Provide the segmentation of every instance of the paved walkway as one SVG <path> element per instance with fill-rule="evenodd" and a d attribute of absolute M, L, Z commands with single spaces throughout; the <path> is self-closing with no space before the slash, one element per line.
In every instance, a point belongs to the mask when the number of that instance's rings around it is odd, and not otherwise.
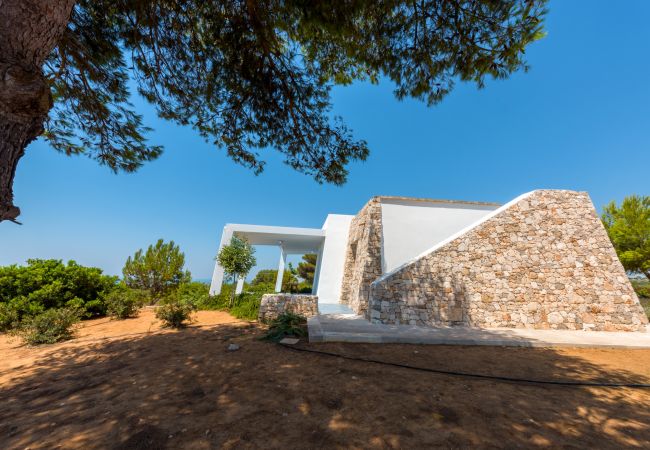
<path fill-rule="evenodd" d="M 558 330 L 501 329 L 477 329 L 457 327 L 445 327 L 435 328 L 399 325 L 372 324 L 360 316 L 352 314 L 326 314 L 309 318 L 309 342 L 398 343 L 453 345 L 480 345 L 534 347 L 637 348 L 650 348 L 650 332 L 609 332 Z"/>

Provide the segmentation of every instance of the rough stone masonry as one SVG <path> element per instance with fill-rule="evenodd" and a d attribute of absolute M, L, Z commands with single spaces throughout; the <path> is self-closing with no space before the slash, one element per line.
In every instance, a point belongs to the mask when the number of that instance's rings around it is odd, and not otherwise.
<path fill-rule="evenodd" d="M 265 323 L 269 322 L 276 318 L 283 313 L 290 312 L 307 318 L 318 314 L 318 297 L 315 295 L 299 294 L 267 294 L 263 295 L 258 315 L 258 320 Z"/>
<path fill-rule="evenodd" d="M 342 300 L 374 322 L 436 326 L 445 325 L 459 325 L 484 328 L 495 327 L 619 331 L 645 331 L 648 320 L 643 310 L 587 193 L 555 190 L 538 190 L 523 198 L 454 240 L 381 278 L 376 272 L 381 269 L 381 208 L 372 199 L 352 223 L 342 294 Z"/>

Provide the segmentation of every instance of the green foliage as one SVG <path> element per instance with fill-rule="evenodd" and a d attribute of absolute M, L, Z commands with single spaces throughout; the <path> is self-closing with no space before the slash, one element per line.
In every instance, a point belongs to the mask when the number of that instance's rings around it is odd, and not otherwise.
<path fill-rule="evenodd" d="M 209 285 L 199 282 L 188 282 L 180 285 L 176 291 L 176 296 L 183 301 L 191 303 L 197 306 L 198 309 L 210 309 L 203 306 L 208 304 L 210 298 L 209 291 Z"/>
<path fill-rule="evenodd" d="M 603 223 L 622 263 L 625 269 L 630 272 L 641 272 L 650 280 L 650 196 L 639 196 L 633 195 L 624 199 L 620 207 L 613 202 L 606 206 L 602 217 Z"/>
<path fill-rule="evenodd" d="M 241 277 L 245 277 L 248 273 L 256 264 L 256 260 L 254 256 L 255 250 L 248 242 L 245 238 L 240 238 L 234 235 L 229 244 L 224 246 L 219 252 L 216 259 L 226 274 L 230 276 L 233 284 Z"/>
<path fill-rule="evenodd" d="M 73 308 L 51 308 L 39 314 L 22 321 L 17 332 L 25 342 L 31 345 L 44 344 L 52 344 L 64 340 L 71 339 L 74 335 L 74 325 L 79 322 L 81 315 L 81 310 Z"/>
<path fill-rule="evenodd" d="M 190 322 L 192 319 L 192 315 L 197 309 L 197 305 L 178 296 L 176 292 L 174 292 L 162 300 L 156 308 L 155 315 L 158 319 L 162 321 L 164 327 L 179 328 L 185 327 L 185 322 Z"/>
<path fill-rule="evenodd" d="M 166 243 L 160 238 L 155 245 L 150 245 L 144 254 L 141 249 L 136 252 L 134 256 L 128 258 L 123 269 L 123 277 L 127 287 L 147 291 L 154 303 L 184 282 L 190 282 L 190 272 L 184 270 L 185 257 L 178 246 L 172 241 Z"/>
<path fill-rule="evenodd" d="M 650 320 L 650 281 L 641 279 L 630 279 L 631 283 L 636 293 L 639 298 L 641 305 Z"/>
<path fill-rule="evenodd" d="M 274 286 L 266 283 L 261 283 L 256 285 L 245 286 L 244 292 L 238 295 L 233 295 L 234 285 L 230 284 L 224 284 L 221 293 L 215 296 L 210 296 L 198 305 L 199 309 L 227 311 L 236 318 L 247 320 L 257 320 L 259 309 L 261 302 L 261 297 L 265 294 L 274 292 Z"/>
<path fill-rule="evenodd" d="M 646 280 L 638 280 L 634 279 L 636 280 L 631 280 L 631 283 L 635 290 L 639 298 L 646 298 L 650 299 L 650 281 Z"/>
<path fill-rule="evenodd" d="M 306 326 L 307 321 L 306 321 L 305 317 L 292 313 L 287 312 L 280 315 L 270 323 L 270 328 L 264 338 L 271 341 L 277 342 L 288 336 L 297 337 L 303 337 L 307 335 Z"/>
<path fill-rule="evenodd" d="M 646 297 L 644 298 L 640 298 L 640 301 L 643 308 L 648 318 L 650 319 L 650 297 Z"/>
<path fill-rule="evenodd" d="M 262 284 L 266 287 L 270 287 L 272 293 L 275 287 L 278 271 L 277 269 L 266 269 L 259 271 L 251 282 L 251 286 L 257 286 Z M 295 275 L 289 270 L 285 270 L 283 275 L 281 291 L 287 293 L 293 293 L 298 292 L 299 281 Z"/>
<path fill-rule="evenodd" d="M 117 277 L 103 275 L 101 269 L 81 266 L 72 260 L 65 264 L 59 260 L 51 260 L 29 259 L 26 266 L 15 265 L 0 267 L 0 330 L 6 330 L 14 327 L 22 320 L 39 314 L 49 309 L 66 307 L 81 310 L 84 317 L 93 317 L 105 314 L 105 306 L 102 299 L 103 295 L 116 287 Z"/>
<path fill-rule="evenodd" d="M 300 282 L 297 287 L 296 293 L 309 294 L 311 294 L 313 290 L 313 287 L 311 283 L 305 282 Z"/>
<path fill-rule="evenodd" d="M 8 303 L 0 303 L 0 332 L 7 331 L 18 327 L 21 317 L 19 310 L 13 306 Z"/>
<path fill-rule="evenodd" d="M 255 320 L 257 319 L 261 302 L 261 298 L 262 294 L 247 292 L 237 296 L 233 304 L 228 311 L 231 315 L 239 319 L 250 320 Z"/>
<path fill-rule="evenodd" d="M 302 257 L 302 261 L 298 265 L 297 270 L 298 274 L 310 287 L 313 285 L 317 260 L 317 254 L 305 254 Z"/>
<path fill-rule="evenodd" d="M 123 284 L 121 284 L 115 289 L 103 297 L 106 304 L 107 314 L 114 318 L 121 320 L 136 316 L 140 307 L 146 302 L 147 297 L 147 293 L 134 289 L 132 289 Z"/>
<path fill-rule="evenodd" d="M 351 161 L 367 159 L 368 151 L 366 141 L 353 139 L 351 130 L 338 118 L 331 115 L 331 87 L 361 80 L 391 80 L 398 98 L 411 97 L 433 104 L 442 100 L 459 80 L 473 82 L 482 87 L 487 77 L 502 78 L 527 67 L 523 56 L 528 45 L 544 35 L 542 27 L 547 0 L 373 1 L 307 2 L 146 1 L 78 0 L 67 28 L 42 70 L 53 87 L 54 106 L 46 136 L 55 148 L 67 154 L 87 154 L 114 169 L 132 170 L 160 154 L 160 147 L 146 145 L 141 118 L 129 103 L 128 80 L 135 80 L 138 92 L 155 107 L 161 117 L 194 128 L 203 138 L 224 148 L 230 158 L 259 174 L 265 166 L 258 149 L 273 148 L 282 153 L 288 166 L 314 177 L 318 182 L 345 183 L 348 172 L 346 167 Z"/>

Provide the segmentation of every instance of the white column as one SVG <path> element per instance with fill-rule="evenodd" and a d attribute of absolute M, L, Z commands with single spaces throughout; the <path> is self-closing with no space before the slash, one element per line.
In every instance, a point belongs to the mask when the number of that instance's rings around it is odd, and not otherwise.
<path fill-rule="evenodd" d="M 240 277 L 237 282 L 235 290 L 235 295 L 240 294 L 242 293 L 245 279 L 244 277 Z"/>
<path fill-rule="evenodd" d="M 320 277 L 320 272 L 323 252 L 324 248 L 324 244 L 321 244 L 317 254 L 317 258 L 315 266 L 314 277 L 312 289 L 312 295 L 316 294 L 318 290 L 318 285 Z"/>
<path fill-rule="evenodd" d="M 216 261 L 209 292 L 211 296 L 212 295 L 218 295 L 221 291 L 224 275 L 224 271 L 222 267 Z M 233 230 L 227 225 L 223 228 L 220 244 L 218 251 L 220 251 L 224 246 L 229 244 L 232 238 Z"/>
<path fill-rule="evenodd" d="M 282 245 L 280 242 L 280 258 L 279 262 L 277 278 L 276 279 L 275 292 L 279 293 L 282 289 L 282 284 L 285 267 L 286 261 L 286 254 Z"/>

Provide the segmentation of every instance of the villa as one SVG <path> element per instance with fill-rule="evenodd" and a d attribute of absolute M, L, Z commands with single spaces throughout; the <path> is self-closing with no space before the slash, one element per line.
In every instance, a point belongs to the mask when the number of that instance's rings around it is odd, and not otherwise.
<path fill-rule="evenodd" d="M 244 237 L 253 245 L 273 245 L 279 247 L 278 277 L 275 291 L 280 292 L 287 254 L 318 254 L 312 296 L 283 294 L 271 297 L 268 301 L 290 305 L 293 310 L 309 314 L 345 312 L 355 313 L 374 323 L 428 326 L 462 326 L 476 328 L 513 328 L 618 331 L 645 331 L 648 320 L 587 193 L 562 190 L 536 190 L 520 196 L 504 205 L 489 203 L 382 196 L 374 197 L 355 215 L 329 214 L 320 229 L 232 224 L 224 226 L 220 246 L 228 245 L 233 235 Z M 219 294 L 224 276 L 223 269 L 216 264 L 209 292 Z M 242 291 L 243 279 L 237 284 L 237 293 Z M 275 307 L 263 304 L 262 310 Z"/>

